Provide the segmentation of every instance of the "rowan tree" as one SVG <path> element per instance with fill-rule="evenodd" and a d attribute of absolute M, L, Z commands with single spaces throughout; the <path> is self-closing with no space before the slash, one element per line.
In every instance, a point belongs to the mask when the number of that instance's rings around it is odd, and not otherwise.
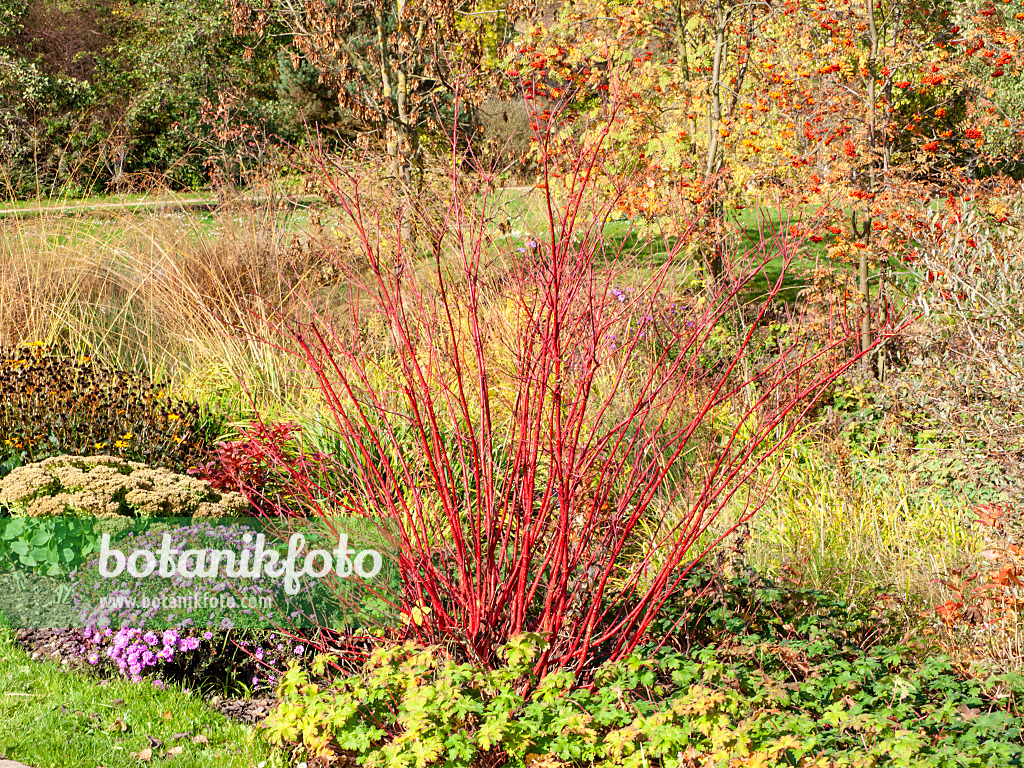
<path fill-rule="evenodd" d="M 725 0 L 704 3 L 679 0 L 629 3 L 592 0 L 564 6 L 556 19 L 545 24 L 536 23 L 518 42 L 507 73 L 522 83 L 526 99 L 535 103 L 535 126 L 540 127 L 551 110 L 577 118 L 595 132 L 610 120 L 615 123 L 607 150 L 623 173 L 635 174 L 640 168 L 643 183 L 627 192 L 621 202 L 625 214 L 653 219 L 679 203 L 721 214 L 722 204 L 744 180 L 733 161 L 748 128 L 757 133 L 763 114 L 743 112 L 741 96 L 754 72 L 750 53 L 775 11 L 769 2 Z"/>
<path fill-rule="evenodd" d="M 884 292 L 885 265 L 907 251 L 909 210 L 940 194 L 974 194 L 993 173 L 1013 168 L 1022 146 L 1021 117 L 1004 83 L 1017 77 L 1023 13 L 1008 3 L 953 3 L 942 0 L 911 4 L 898 0 L 867 0 L 756 2 L 673 0 L 628 3 L 591 0 L 565 7 L 556 22 L 533 27 L 519 45 L 509 73 L 522 79 L 540 128 L 548 112 L 568 103 L 592 131 L 608 120 L 616 123 L 609 149 L 624 172 L 634 173 L 642 165 L 644 182 L 625 195 L 622 206 L 626 214 L 654 217 L 683 200 L 704 208 L 718 228 L 725 204 L 737 207 L 747 203 L 748 189 L 769 178 L 775 186 L 774 205 L 787 210 L 809 205 L 830 227 L 808 233 L 812 240 L 834 239 L 829 255 L 857 263 L 862 349 L 871 345 L 870 314 Z M 549 135 L 544 151 L 558 145 Z"/>
<path fill-rule="evenodd" d="M 849 236 L 841 237 L 832 251 L 835 256 L 852 256 L 857 261 L 861 308 L 861 347 L 870 346 L 871 267 L 880 267 L 879 292 L 884 291 L 885 270 L 891 259 L 906 251 L 906 211 L 936 195 L 976 194 L 981 180 L 979 171 L 986 166 L 991 174 L 996 156 L 985 148 L 985 136 L 996 124 L 1021 137 L 1019 118 L 998 114 L 990 82 L 1019 67 L 1019 34 L 1008 21 L 1013 19 L 990 3 L 978 6 L 940 2 L 913 4 L 875 0 L 846 0 L 790 5 L 785 16 L 790 34 L 773 36 L 776 58 L 789 75 L 770 96 L 798 137 L 790 152 L 789 162 L 805 190 L 823 193 L 837 204 L 835 215 L 849 217 Z M 1004 150 L 1000 162 L 1013 161 Z"/>

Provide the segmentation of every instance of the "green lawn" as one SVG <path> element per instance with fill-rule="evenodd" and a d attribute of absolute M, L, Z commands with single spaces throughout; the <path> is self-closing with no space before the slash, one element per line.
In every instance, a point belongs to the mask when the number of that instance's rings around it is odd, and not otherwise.
<path fill-rule="evenodd" d="M 97 195 L 84 198 L 72 198 L 52 197 L 23 200 L 0 200 L 0 218 L 22 218 L 43 215 L 83 215 L 113 212 L 150 212 L 156 210 L 172 209 L 190 201 L 194 204 L 202 202 L 212 205 L 216 204 L 216 198 L 208 193 L 176 193 L 166 191 L 155 194 Z"/>
<path fill-rule="evenodd" d="M 774 239 L 782 228 L 799 221 L 796 215 L 769 209 L 757 210 L 749 207 L 741 211 L 732 211 L 727 214 L 730 224 L 739 228 L 742 235 L 736 246 L 741 254 L 750 249 L 753 259 L 759 259 L 758 248 L 760 241 L 764 241 L 770 254 L 777 250 Z M 816 266 L 826 266 L 854 272 L 855 265 L 831 260 L 826 253 L 835 238 L 830 234 L 821 243 L 815 243 L 809 240 L 793 242 L 801 247 L 801 253 L 794 258 L 785 276 L 780 297 L 789 303 L 795 301 L 798 291 L 807 286 L 810 274 Z M 670 240 L 649 244 L 641 251 L 639 247 L 642 240 L 635 223 L 628 220 L 615 220 L 605 224 L 604 233 L 610 251 L 626 254 L 643 263 L 657 265 L 663 263 L 667 252 L 674 243 Z M 749 301 L 759 300 L 778 279 L 782 271 L 783 259 L 781 255 L 769 260 L 762 271 L 762 276 L 751 281 L 743 293 L 743 299 Z"/>
<path fill-rule="evenodd" d="M 267 758 L 268 749 L 255 729 L 235 723 L 210 708 L 200 697 L 187 694 L 174 685 L 158 691 L 149 680 L 134 684 L 122 679 L 103 682 L 80 673 L 66 671 L 55 663 L 34 661 L 14 644 L 12 631 L 0 628 L 0 754 L 35 768 L 115 768 L 146 765 L 186 768 L 248 768 Z"/>
<path fill-rule="evenodd" d="M 175 193 L 168 192 L 159 194 L 148 194 L 144 193 L 116 195 L 117 194 L 95 195 L 84 197 L 70 197 L 58 195 L 17 200 L 9 198 L 0 199 L 0 208 L 24 210 L 43 207 L 52 208 L 58 208 L 76 205 L 84 206 L 114 203 L 137 203 L 159 199 L 188 198 L 205 196 L 198 193 Z"/>

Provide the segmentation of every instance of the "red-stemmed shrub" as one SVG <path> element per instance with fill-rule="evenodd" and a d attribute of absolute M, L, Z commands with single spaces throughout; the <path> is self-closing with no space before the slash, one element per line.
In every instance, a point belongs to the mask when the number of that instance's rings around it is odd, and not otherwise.
<path fill-rule="evenodd" d="M 685 257 L 694 222 L 676 222 L 677 237 L 656 253 L 605 237 L 605 222 L 616 200 L 592 184 L 603 156 L 592 145 L 575 148 L 570 168 L 540 185 L 544 224 L 500 241 L 492 221 L 505 215 L 486 169 L 469 176 L 462 158 L 453 157 L 445 190 L 427 188 L 414 205 L 419 224 L 414 240 L 365 196 L 368 180 L 319 152 L 312 159 L 323 192 L 336 203 L 361 255 L 337 254 L 351 286 L 343 312 L 316 312 L 312 301 L 301 310 L 306 323 L 280 315 L 278 347 L 292 352 L 314 375 L 337 450 L 295 450 L 256 424 L 245 438 L 305 509 L 344 528 L 344 516 L 371 521 L 389 544 L 401 574 L 401 592 L 389 597 L 403 618 L 391 637 L 445 645 L 457 655 L 490 667 L 507 638 L 531 631 L 545 642 L 534 669 L 538 677 L 555 668 L 569 668 L 584 677 L 603 660 L 622 658 L 654 637 L 651 623 L 709 547 L 756 511 L 773 485 L 765 462 L 781 451 L 819 395 L 852 364 L 850 339 L 815 340 L 792 329 L 764 343 L 765 319 L 785 305 L 777 297 L 801 244 L 786 233 L 743 252 L 725 248 L 718 277 L 700 281 L 701 270 Z M 766 281 L 766 267 L 773 258 L 782 262 L 778 277 Z"/>

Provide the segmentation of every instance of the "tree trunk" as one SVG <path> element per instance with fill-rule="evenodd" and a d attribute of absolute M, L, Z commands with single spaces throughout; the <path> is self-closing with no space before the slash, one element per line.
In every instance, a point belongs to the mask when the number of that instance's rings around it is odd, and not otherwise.
<path fill-rule="evenodd" d="M 707 159 L 705 169 L 705 180 L 708 194 L 713 198 L 709 216 L 711 225 L 714 229 L 714 252 L 712 256 L 710 267 L 712 278 L 716 283 L 720 278 L 723 268 L 721 223 L 724 215 L 724 207 L 719 189 L 722 166 L 720 139 L 722 112 L 721 86 L 726 56 L 728 26 L 732 8 L 723 0 L 719 0 L 716 11 L 716 22 L 713 65 L 709 87 L 710 100 L 708 114 L 708 138 Z"/>
<path fill-rule="evenodd" d="M 864 244 L 870 244 L 872 227 L 871 206 L 877 186 L 877 171 L 876 162 L 877 144 L 876 121 L 876 104 L 877 100 L 876 77 L 877 58 L 879 53 L 879 39 L 875 16 L 875 0 L 868 0 L 868 31 L 870 46 L 870 51 L 867 65 L 868 135 L 869 157 L 868 162 L 868 204 L 863 231 Z M 868 248 L 860 251 L 859 268 L 859 276 L 862 314 L 861 327 L 861 348 L 866 351 L 871 345 L 870 296 Z M 863 362 L 865 373 L 872 377 L 876 374 L 870 356 L 864 355 Z M 885 354 L 880 348 L 879 354 Z"/>
<path fill-rule="evenodd" d="M 714 45 L 713 65 L 709 87 L 710 101 L 708 115 L 708 145 L 705 178 L 710 180 L 720 169 L 719 148 L 722 111 L 721 88 L 722 73 L 726 51 L 726 35 L 731 9 L 720 0 L 718 4 Z"/>
<path fill-rule="evenodd" d="M 675 42 L 677 55 L 683 76 L 683 80 L 689 90 L 691 82 L 691 74 L 689 64 L 687 34 L 686 25 L 688 21 L 688 17 L 684 12 L 681 0 L 677 0 L 674 6 L 676 30 Z M 692 157 L 696 152 L 695 138 L 697 131 L 697 119 L 695 114 L 693 121 L 684 113 L 682 121 L 684 129 L 689 137 L 689 151 Z"/>

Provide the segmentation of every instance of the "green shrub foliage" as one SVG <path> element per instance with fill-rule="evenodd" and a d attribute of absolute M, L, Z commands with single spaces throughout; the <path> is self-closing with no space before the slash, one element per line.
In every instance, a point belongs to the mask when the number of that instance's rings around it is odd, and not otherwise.
<path fill-rule="evenodd" d="M 723 586 L 692 580 L 688 599 L 697 618 L 680 635 L 680 648 L 652 650 L 599 670 L 591 687 L 579 688 L 572 673 L 550 673 L 535 688 L 528 679 L 534 658 L 545 649 L 536 636 L 518 636 L 503 649 L 504 665 L 491 671 L 447 657 L 440 648 L 399 647 L 376 651 L 364 668 L 319 686 L 332 659 L 321 656 L 309 671 L 294 664 L 280 684 L 281 703 L 265 726 L 282 755 L 302 760 L 344 754 L 368 766 L 463 766 L 501 764 L 519 766 L 737 766 L 826 765 L 976 766 L 1017 764 L 1022 755 L 1021 725 L 1015 698 L 1024 692 L 1024 680 L 1007 674 L 982 681 L 961 679 L 950 662 L 941 656 L 919 657 L 919 649 L 892 642 L 883 613 L 860 610 L 813 592 L 784 590 L 742 576 Z"/>
<path fill-rule="evenodd" d="M 264 162 L 273 137 L 300 142 L 304 134 L 303 113 L 327 125 L 337 118 L 330 93 L 314 87 L 317 73 L 295 76 L 288 57 L 278 60 L 290 40 L 277 29 L 260 42 L 250 35 L 234 35 L 230 17 L 216 0 L 117 3 L 71 0 L 57 4 L 34 0 L 0 1 L 0 181 L 6 193 L 21 197 L 55 194 L 73 196 L 110 190 L 119 192 L 147 186 L 146 176 L 157 174 L 176 186 L 202 187 L 209 178 L 211 158 L 220 161 L 240 143 L 260 145 L 256 153 Z M 223 94 L 231 94 L 230 129 L 246 124 L 253 128 L 244 137 L 224 135 Z M 238 167 L 218 169 L 234 174 Z"/>
<path fill-rule="evenodd" d="M 45 575 L 55 575 L 63 573 L 85 561 L 98 547 L 99 534 L 95 531 L 91 520 L 82 520 L 72 517 L 51 517 L 43 518 L 9 517 L 0 519 L 0 572 L 14 565 Z"/>

